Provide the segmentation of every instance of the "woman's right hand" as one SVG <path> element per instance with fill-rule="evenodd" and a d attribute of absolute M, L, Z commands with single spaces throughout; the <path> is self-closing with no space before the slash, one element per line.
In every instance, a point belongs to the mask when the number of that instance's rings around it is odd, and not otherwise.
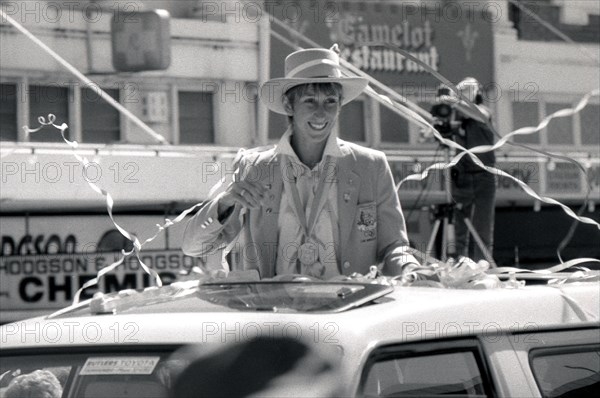
<path fill-rule="evenodd" d="M 260 207 L 265 195 L 266 187 L 255 181 L 239 180 L 241 181 L 233 181 L 226 189 L 219 199 L 218 210 L 220 216 L 225 213 L 237 203 L 244 207 L 253 209 Z"/>

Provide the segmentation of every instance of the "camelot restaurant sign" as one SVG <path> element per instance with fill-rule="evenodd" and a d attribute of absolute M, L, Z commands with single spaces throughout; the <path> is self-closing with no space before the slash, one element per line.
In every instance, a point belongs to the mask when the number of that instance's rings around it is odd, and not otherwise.
<path fill-rule="evenodd" d="M 491 84 L 493 79 L 493 41 L 492 24 L 500 17 L 499 10 L 489 5 L 485 7 L 452 2 L 422 5 L 415 1 L 381 2 L 331 1 L 320 0 L 316 1 L 283 1 L 272 9 L 275 16 L 292 28 L 324 47 L 329 47 L 335 42 L 340 46 L 342 58 L 391 87 L 400 88 L 404 85 L 415 86 L 436 87 L 440 82 L 421 65 L 403 56 L 393 46 L 400 48 L 455 83 L 467 76 L 474 76 L 484 85 Z M 272 40 L 271 76 L 276 77 L 283 76 L 283 60 L 292 50 L 288 42 L 307 47 L 305 43 L 272 24 L 273 29 L 290 40 L 285 44 L 275 36 Z"/>
<path fill-rule="evenodd" d="M 350 13 L 336 25 L 331 35 L 337 43 L 344 44 L 340 56 L 360 69 L 376 72 L 404 72 L 408 74 L 426 73 L 426 69 L 416 62 L 405 57 L 392 49 L 379 48 L 375 46 L 363 45 L 355 46 L 356 43 L 388 43 L 409 50 L 410 54 L 434 70 L 439 71 L 439 55 L 437 47 L 432 43 L 433 31 L 430 21 L 424 21 L 422 26 L 411 26 L 410 21 L 404 21 L 400 24 L 389 25 L 383 24 L 363 24 L 359 22 L 360 18 Z"/>

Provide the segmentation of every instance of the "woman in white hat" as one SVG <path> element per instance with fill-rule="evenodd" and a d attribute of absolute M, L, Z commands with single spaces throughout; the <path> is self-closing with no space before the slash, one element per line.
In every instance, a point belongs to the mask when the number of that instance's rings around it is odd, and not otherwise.
<path fill-rule="evenodd" d="M 342 76 L 337 52 L 325 49 L 305 49 L 290 54 L 285 61 L 285 77 L 270 80 L 261 87 L 261 99 L 271 111 L 289 116 L 289 127 L 275 147 L 265 151 L 250 151 L 241 159 L 237 176 L 224 192 L 205 204 L 188 223 L 182 247 L 187 255 L 203 256 L 230 244 L 237 236 L 243 269 L 257 269 L 262 278 L 290 274 L 304 274 L 326 279 L 339 275 L 349 275 L 355 272 L 366 274 L 371 265 L 377 264 L 385 275 L 398 275 L 417 264 L 415 258 L 406 252 L 408 241 L 405 224 L 390 168 L 383 153 L 341 140 L 332 133 L 341 107 L 356 98 L 368 84 L 365 78 Z"/>

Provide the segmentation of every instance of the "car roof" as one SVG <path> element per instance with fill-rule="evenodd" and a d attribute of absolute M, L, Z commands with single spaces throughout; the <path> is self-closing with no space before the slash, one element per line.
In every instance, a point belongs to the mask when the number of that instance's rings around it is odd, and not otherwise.
<path fill-rule="evenodd" d="M 379 344 L 400 339 L 407 342 L 428 339 L 505 332 L 527 331 L 578 325 L 597 325 L 600 314 L 600 286 L 598 282 L 581 282 L 552 286 L 530 286 L 514 289 L 447 289 L 431 287 L 374 286 L 370 299 L 348 307 L 340 311 L 316 311 L 278 310 L 271 307 L 251 309 L 232 308 L 199 298 L 198 292 L 204 290 L 195 282 L 187 282 L 186 286 L 146 289 L 133 301 L 133 293 L 111 301 L 104 298 L 105 308 L 90 300 L 80 305 L 47 317 L 41 317 L 6 325 L 1 328 L 2 349 L 13 348 L 71 345 L 110 345 L 127 343 L 144 344 L 179 344 L 234 341 L 256 334 L 278 334 L 315 337 L 315 340 L 327 340 L 328 332 L 331 341 L 343 346 L 362 341 L 369 344 Z M 129 341 L 124 336 L 128 330 L 134 333 L 134 338 Z M 332 286 L 325 282 L 305 286 Z M 119 300 L 125 302 L 129 296 L 129 303 L 119 308 Z M 123 329 L 118 337 L 115 328 Z M 366 286 L 366 284 L 350 284 L 348 286 Z"/>

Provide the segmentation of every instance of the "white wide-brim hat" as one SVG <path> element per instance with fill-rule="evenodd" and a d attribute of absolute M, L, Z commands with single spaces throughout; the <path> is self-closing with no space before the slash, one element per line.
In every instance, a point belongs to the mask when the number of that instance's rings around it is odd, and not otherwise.
<path fill-rule="evenodd" d="M 298 50 L 285 58 L 285 77 L 271 79 L 262 85 L 260 91 L 260 99 L 270 110 L 282 114 L 287 114 L 283 104 L 283 95 L 290 89 L 298 85 L 314 83 L 338 83 L 343 87 L 342 98 L 342 106 L 356 98 L 366 87 L 368 83 L 367 79 L 360 77 L 342 77 L 338 54 L 334 51 L 320 48 Z"/>

